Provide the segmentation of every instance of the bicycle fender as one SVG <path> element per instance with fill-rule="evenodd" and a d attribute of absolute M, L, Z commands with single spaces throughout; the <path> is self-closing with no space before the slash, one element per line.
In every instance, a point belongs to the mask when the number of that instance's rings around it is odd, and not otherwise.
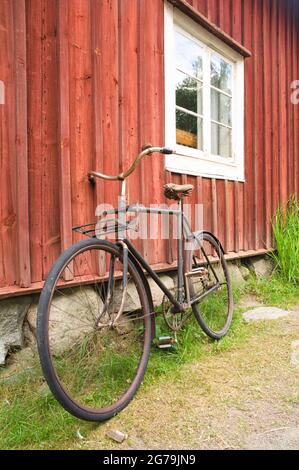
<path fill-rule="evenodd" d="M 194 236 L 196 237 L 201 235 L 202 234 L 207 234 L 213 238 L 217 244 L 219 244 L 220 247 L 223 254 L 225 254 L 224 248 L 223 247 L 221 243 L 217 237 L 211 232 L 207 231 L 197 231 L 199 232 L 194 232 Z"/>
<path fill-rule="evenodd" d="M 139 263 L 133 255 L 129 251 L 129 257 L 132 262 L 136 268 L 144 284 L 148 299 L 151 313 L 151 340 L 153 341 L 156 336 L 156 327 L 155 314 L 153 300 L 151 291 L 147 278 L 144 273 L 144 272 Z"/>

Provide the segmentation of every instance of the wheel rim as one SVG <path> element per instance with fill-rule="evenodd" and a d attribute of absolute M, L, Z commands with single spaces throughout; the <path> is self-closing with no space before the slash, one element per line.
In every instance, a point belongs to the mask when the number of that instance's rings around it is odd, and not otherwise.
<path fill-rule="evenodd" d="M 124 308 L 124 312 L 115 326 L 111 328 L 111 323 L 116 317 L 122 298 L 121 284 L 122 274 L 122 264 L 121 255 L 94 245 L 81 250 L 71 257 L 61 270 L 53 287 L 47 311 L 47 327 L 45 333 L 50 366 L 53 375 L 56 379 L 54 394 L 58 389 L 79 408 L 91 412 L 108 411 L 121 405 L 127 399 L 139 380 L 146 357 L 145 351 L 147 342 L 149 318 L 148 313 L 144 316 L 146 310 L 145 301 L 132 266 L 129 266 L 128 287 L 128 294 Z M 109 282 L 104 273 L 107 268 L 111 269 L 112 262 L 114 266 L 113 294 L 109 300 Z M 61 288 L 60 281 L 64 278 L 68 279 L 69 287 Z M 75 286 L 71 285 L 79 276 L 82 283 Z"/>

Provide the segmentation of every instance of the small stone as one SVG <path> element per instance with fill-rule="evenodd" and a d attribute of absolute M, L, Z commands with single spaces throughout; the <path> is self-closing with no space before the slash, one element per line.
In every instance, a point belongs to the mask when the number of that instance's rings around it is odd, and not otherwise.
<path fill-rule="evenodd" d="M 0 365 L 4 365 L 7 353 L 14 348 L 22 348 L 24 344 L 23 331 L 23 322 L 30 305 L 32 301 L 32 297 L 28 296 L 23 296 L 15 299 L 6 299 L 0 301 Z"/>
<path fill-rule="evenodd" d="M 245 280 L 242 274 L 241 270 L 238 265 L 232 262 L 229 262 L 228 264 L 228 268 L 231 280 L 233 285 L 238 286 L 236 285 L 241 285 L 245 283 Z"/>
<path fill-rule="evenodd" d="M 121 443 L 128 438 L 128 435 L 123 433 L 120 431 L 111 429 L 106 432 L 106 436 L 112 440 L 113 440 L 116 442 Z"/>
<path fill-rule="evenodd" d="M 290 312 L 283 310 L 276 307 L 259 307 L 254 309 L 253 309 L 243 313 L 243 317 L 246 322 L 252 321 L 267 320 L 275 320 L 279 318 L 287 316 Z"/>

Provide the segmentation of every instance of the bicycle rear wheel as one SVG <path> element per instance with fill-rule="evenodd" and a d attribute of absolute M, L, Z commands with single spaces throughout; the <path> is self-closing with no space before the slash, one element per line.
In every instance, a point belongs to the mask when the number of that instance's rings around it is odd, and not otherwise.
<path fill-rule="evenodd" d="M 123 409 L 134 396 L 143 378 L 149 357 L 151 337 L 151 322 L 149 305 L 143 283 L 133 263 L 129 259 L 128 268 L 128 290 L 125 298 L 124 311 L 114 326 L 111 324 L 116 317 L 122 301 L 122 287 L 123 261 L 122 250 L 114 244 L 101 240 L 87 239 L 72 246 L 59 257 L 48 276 L 42 291 L 38 308 L 37 331 L 38 347 L 42 368 L 48 384 L 55 397 L 67 411 L 79 418 L 92 421 L 102 421 L 110 418 Z M 106 271 L 110 272 L 109 278 L 104 275 Z"/>
<path fill-rule="evenodd" d="M 233 311 L 233 296 L 231 282 L 227 265 L 220 243 L 214 237 L 207 233 L 203 232 L 196 236 L 191 250 L 187 250 L 187 265 L 189 269 L 188 285 L 194 314 L 200 326 L 207 335 L 214 339 L 219 339 L 225 335 L 228 331 L 232 321 Z"/>

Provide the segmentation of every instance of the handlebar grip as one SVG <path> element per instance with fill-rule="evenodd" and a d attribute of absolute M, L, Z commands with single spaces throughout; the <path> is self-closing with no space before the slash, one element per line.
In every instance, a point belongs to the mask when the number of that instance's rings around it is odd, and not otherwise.
<path fill-rule="evenodd" d="M 161 153 L 164 154 L 173 154 L 174 152 L 172 149 L 167 147 L 163 147 L 161 150 Z"/>

